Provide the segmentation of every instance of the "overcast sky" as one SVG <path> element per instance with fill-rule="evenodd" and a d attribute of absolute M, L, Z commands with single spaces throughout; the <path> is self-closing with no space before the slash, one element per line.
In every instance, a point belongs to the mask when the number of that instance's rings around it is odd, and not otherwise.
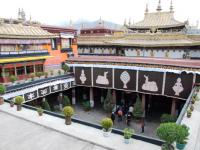
<path fill-rule="evenodd" d="M 94 21 L 100 18 L 100 15 L 103 20 L 114 22 L 119 24 L 123 24 L 125 17 L 128 21 L 130 17 L 132 21 L 136 22 L 143 19 L 145 7 L 147 2 L 149 6 L 149 11 L 155 11 L 159 0 L 47 0 L 1 0 L 0 9 L 0 17 L 5 18 L 16 18 L 17 14 L 18 8 L 23 8 L 26 13 L 26 18 L 29 18 L 31 14 L 32 20 L 37 21 L 48 24 L 54 24 L 67 23 L 71 18 L 73 22 L 80 20 L 85 20 Z M 175 17 L 177 20 L 184 21 L 188 19 L 190 23 L 196 25 L 196 21 L 200 19 L 200 0 L 173 0 L 173 3 L 175 11 Z M 163 11 L 168 11 L 170 4 L 170 0 L 161 0 L 162 6 Z"/>

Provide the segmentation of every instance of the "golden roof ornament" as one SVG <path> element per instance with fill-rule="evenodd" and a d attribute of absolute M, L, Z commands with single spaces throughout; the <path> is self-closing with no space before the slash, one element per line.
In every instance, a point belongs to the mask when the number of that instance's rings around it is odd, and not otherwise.
<path fill-rule="evenodd" d="M 126 19 L 124 21 L 124 26 L 127 26 Z"/>
<path fill-rule="evenodd" d="M 26 19 L 25 11 L 24 10 L 19 8 L 18 11 L 18 20 L 20 20 L 25 21 Z"/>
<path fill-rule="evenodd" d="M 130 28 L 131 25 L 131 18 L 129 18 L 129 23 L 128 24 Z"/>
<path fill-rule="evenodd" d="M 148 13 L 149 11 L 148 6 L 148 2 L 146 5 L 145 13 Z"/>
<path fill-rule="evenodd" d="M 173 8 L 174 10 L 173 5 L 173 4 L 172 0 L 171 0 L 170 7 L 170 12 L 174 12 Z"/>
<path fill-rule="evenodd" d="M 162 11 L 161 4 L 161 0 L 159 0 L 157 9 L 155 9 L 159 12 Z"/>
<path fill-rule="evenodd" d="M 0 24 L 1 26 L 4 22 L 4 19 L 2 18 L 0 18 Z"/>

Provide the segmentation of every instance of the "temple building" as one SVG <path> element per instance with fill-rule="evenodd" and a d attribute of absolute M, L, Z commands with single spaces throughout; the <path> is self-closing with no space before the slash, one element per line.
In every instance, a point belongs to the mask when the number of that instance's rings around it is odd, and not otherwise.
<path fill-rule="evenodd" d="M 180 112 L 186 100 L 190 98 L 194 85 L 200 82 L 200 67 L 199 60 L 195 60 L 200 58 L 200 35 L 188 34 L 188 22 L 179 22 L 174 19 L 174 13 L 172 4 L 171 2 L 170 11 L 162 12 L 160 1 L 159 2 L 157 11 L 149 14 L 148 5 L 145 12 L 145 18 L 140 22 L 127 26 L 128 32 L 122 36 L 102 36 L 90 35 L 86 36 L 78 35 L 78 51 L 80 55 L 79 57 L 71 57 L 67 60 L 67 64 L 71 67 L 75 75 L 76 88 L 73 90 L 74 100 L 76 95 L 77 101 L 85 97 L 85 99 L 89 99 L 92 107 L 99 106 L 102 102 L 106 95 L 106 90 L 111 89 L 113 97 L 112 104 L 119 106 L 125 105 L 125 107 L 132 106 L 135 102 L 137 95 L 141 98 L 143 111 L 147 112 L 150 108 L 153 111 L 160 111 L 161 113 L 170 113 L 177 116 Z M 94 55 L 92 56 L 83 56 L 85 55 Z"/>
<path fill-rule="evenodd" d="M 142 21 L 132 24 L 127 25 L 127 30 L 132 31 L 120 36 L 84 36 L 80 35 L 78 38 L 78 50 L 80 54 L 85 55 L 114 55 L 118 56 L 141 57 L 169 58 L 177 58 L 200 59 L 200 36 L 197 34 L 191 34 L 191 32 L 188 32 L 189 28 L 189 24 L 188 21 L 182 22 L 175 20 L 174 16 L 174 12 L 172 3 L 171 3 L 169 11 L 162 11 L 161 5 L 159 1 L 159 3 L 156 12 L 149 12 L 147 4 L 145 11 L 144 18 Z"/>
<path fill-rule="evenodd" d="M 69 29 L 65 28 L 45 26 L 40 24 L 40 23 L 29 20 L 26 20 L 24 11 L 19 9 L 18 15 L 18 19 L 10 19 L 0 18 L 0 83 L 10 82 L 9 77 L 13 75 L 17 77 L 18 80 L 23 80 L 29 78 L 32 73 L 41 72 L 48 72 L 51 70 L 55 71 L 57 69 L 61 69 L 61 65 L 65 62 L 68 57 L 68 54 L 72 53 L 77 51 L 76 40 L 76 30 Z"/>
<path fill-rule="evenodd" d="M 82 25 L 82 29 L 80 31 L 80 35 L 83 36 L 106 36 L 113 35 L 115 30 L 107 27 L 104 25 L 104 21 L 100 18 L 98 21 L 96 26 L 91 28 L 85 28 L 83 23 Z"/>

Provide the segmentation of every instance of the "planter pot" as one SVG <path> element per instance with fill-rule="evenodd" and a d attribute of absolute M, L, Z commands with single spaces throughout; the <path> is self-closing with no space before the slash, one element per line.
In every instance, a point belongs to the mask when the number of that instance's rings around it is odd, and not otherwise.
<path fill-rule="evenodd" d="M 182 150 L 185 148 L 186 144 L 184 144 L 176 143 L 176 147 L 177 149 Z"/>
<path fill-rule="evenodd" d="M 0 97 L 0 104 L 1 106 L 4 102 L 4 101 L 3 97 Z"/>
<path fill-rule="evenodd" d="M 130 143 L 130 139 L 125 139 L 124 137 L 124 142 L 125 144 L 129 144 Z"/>
<path fill-rule="evenodd" d="M 103 136 L 105 137 L 109 137 L 111 133 L 112 129 L 109 129 L 107 132 L 104 128 L 102 131 L 103 131 Z"/>
<path fill-rule="evenodd" d="M 10 103 L 10 107 L 14 107 L 14 103 Z"/>
<path fill-rule="evenodd" d="M 65 119 L 65 123 L 66 125 L 70 125 L 71 123 L 71 117 L 67 117 L 66 115 Z"/>
<path fill-rule="evenodd" d="M 171 144 L 169 148 L 170 149 L 166 149 L 165 145 L 164 143 L 161 147 L 161 150 L 174 150 L 174 148 Z"/>
<path fill-rule="evenodd" d="M 191 114 L 187 114 L 187 117 L 190 118 L 191 116 Z"/>
<path fill-rule="evenodd" d="M 21 111 L 22 107 L 21 105 L 17 105 L 17 111 Z"/>
<path fill-rule="evenodd" d="M 42 113 L 38 113 L 39 116 L 42 116 L 44 114 Z"/>

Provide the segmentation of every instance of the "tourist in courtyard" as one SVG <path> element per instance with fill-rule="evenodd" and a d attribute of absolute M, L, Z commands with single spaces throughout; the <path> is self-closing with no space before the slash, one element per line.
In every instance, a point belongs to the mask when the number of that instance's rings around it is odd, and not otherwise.
<path fill-rule="evenodd" d="M 129 113 L 127 113 L 126 119 L 126 123 L 129 127 L 130 126 L 131 118 L 131 114 Z"/>
<path fill-rule="evenodd" d="M 114 125 L 115 117 L 115 113 L 113 111 L 111 114 L 111 119 Z"/>
<path fill-rule="evenodd" d="M 118 117 L 118 122 L 123 120 L 122 119 L 123 114 L 122 109 L 119 109 L 117 113 Z"/>
<path fill-rule="evenodd" d="M 145 123 L 144 122 L 144 118 L 142 118 L 141 123 L 141 133 L 144 133 L 144 129 Z"/>
<path fill-rule="evenodd" d="M 134 109 L 132 105 L 129 107 L 129 112 L 132 117 L 133 115 L 133 111 Z"/>

